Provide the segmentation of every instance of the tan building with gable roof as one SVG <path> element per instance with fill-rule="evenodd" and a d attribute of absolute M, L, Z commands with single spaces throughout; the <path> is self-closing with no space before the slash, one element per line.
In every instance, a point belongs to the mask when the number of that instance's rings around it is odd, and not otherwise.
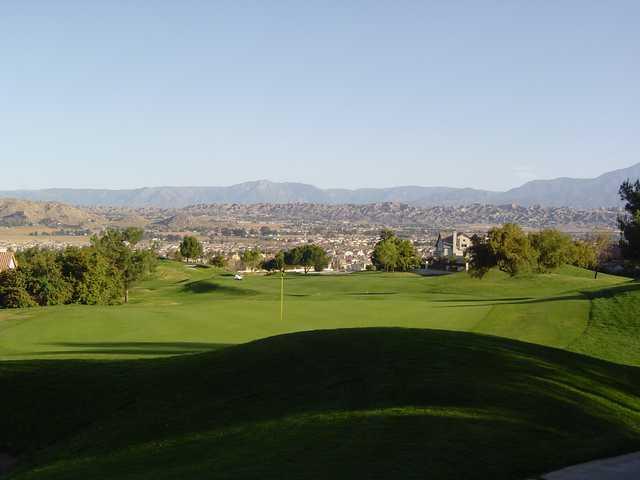
<path fill-rule="evenodd" d="M 440 258 L 455 257 L 464 257 L 468 248 L 470 247 L 472 243 L 471 238 L 463 233 L 455 231 L 449 234 L 442 232 L 440 233 L 437 240 L 435 250 L 435 256 Z"/>
<path fill-rule="evenodd" d="M 0 251 L 0 272 L 7 270 L 12 270 L 17 268 L 18 264 L 13 252 L 4 251 Z"/>

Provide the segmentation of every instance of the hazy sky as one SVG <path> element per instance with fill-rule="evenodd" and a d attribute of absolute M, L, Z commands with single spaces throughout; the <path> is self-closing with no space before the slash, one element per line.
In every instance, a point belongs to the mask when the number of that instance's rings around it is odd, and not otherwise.
<path fill-rule="evenodd" d="M 262 178 L 312 183 L 322 187 L 391 186 L 405 184 L 463 186 L 503 190 L 535 178 L 566 176 L 588 177 L 640 162 L 640 1 L 541 0 L 467 1 L 262 1 L 9 0 L 0 2 L 0 189 L 53 187 L 129 187 L 167 185 L 224 185 Z"/>

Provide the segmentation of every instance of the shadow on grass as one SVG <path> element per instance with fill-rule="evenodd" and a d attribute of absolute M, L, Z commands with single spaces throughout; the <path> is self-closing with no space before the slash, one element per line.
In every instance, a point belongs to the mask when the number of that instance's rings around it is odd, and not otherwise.
<path fill-rule="evenodd" d="M 633 281 L 628 283 L 623 284 L 612 287 L 600 289 L 599 290 L 582 292 L 589 298 L 597 298 L 610 297 L 622 293 L 631 292 L 635 291 L 640 290 L 640 282 L 636 281 Z"/>
<path fill-rule="evenodd" d="M 430 300 L 430 302 L 437 303 L 462 303 L 501 302 L 513 302 L 517 301 L 523 303 L 524 301 L 535 300 L 533 297 L 506 297 L 502 298 L 482 298 L 460 299 L 455 298 L 440 300 Z"/>
<path fill-rule="evenodd" d="M 389 295 L 394 295 L 399 293 L 397 292 L 349 292 L 351 293 L 347 293 L 344 295 L 353 296 L 370 296 Z"/>
<path fill-rule="evenodd" d="M 589 298 L 585 293 L 578 293 L 573 295 L 556 296 L 550 297 L 545 297 L 534 299 L 521 300 L 515 299 L 506 299 L 511 301 L 506 301 L 503 299 L 481 299 L 476 301 L 464 300 L 451 300 L 445 303 L 458 303 L 460 304 L 444 305 L 439 308 L 457 308 L 480 307 L 486 307 L 502 305 L 522 305 L 544 303 L 572 300 L 585 300 Z"/>
<path fill-rule="evenodd" d="M 209 279 L 193 281 L 184 285 L 182 290 L 186 292 L 200 294 L 217 292 L 235 296 L 247 296 L 258 295 L 257 291 L 250 289 L 224 285 L 215 282 Z"/>
<path fill-rule="evenodd" d="M 198 353 L 217 350 L 230 346 L 230 344 L 209 343 L 199 342 L 58 342 L 56 343 L 49 343 L 45 345 L 56 347 L 65 347 L 67 350 L 58 350 L 34 352 L 33 354 L 41 356 L 50 355 L 96 354 L 149 355 L 175 355 L 193 353 Z"/>
<path fill-rule="evenodd" d="M 29 454 L 56 443 L 56 454 L 76 461 L 78 452 L 103 455 L 115 470 L 108 478 L 117 478 L 132 465 L 140 465 L 140 478 L 148 478 L 147 464 L 161 468 L 185 467 L 181 478 L 193 478 L 193 459 L 210 459 L 201 476 L 211 476 L 211 464 L 246 473 L 246 458 L 254 458 L 263 479 L 266 466 L 274 468 L 274 479 L 296 462 L 295 478 L 315 478 L 304 472 L 326 471 L 327 451 L 334 452 L 335 479 L 349 468 L 349 478 L 371 478 L 385 469 L 385 478 L 431 477 L 444 478 L 528 478 L 536 472 L 639 448 L 640 370 L 557 349 L 474 333 L 394 328 L 355 328 L 294 333 L 251 342 L 210 354 L 161 359 L 93 362 L 84 360 L 11 362 L 0 364 L 0 410 L 12 414 L 0 416 L 0 445 L 14 445 L 17 451 Z M 67 342 L 54 345 L 98 350 L 113 348 L 198 348 L 216 344 L 189 342 L 131 342 L 77 343 Z M 129 462 L 110 456 L 116 450 L 141 453 Z M 67 478 L 94 478 L 102 474 L 101 466 Z M 186 443 L 158 442 L 158 440 L 193 434 Z M 216 431 L 215 443 L 199 444 L 207 430 Z M 187 453 L 170 450 L 175 444 L 197 449 Z M 95 466 L 98 459 L 68 465 Z M 153 440 L 153 449 L 135 448 Z M 220 452 L 231 452 L 233 457 L 212 457 Z M 245 429 L 252 422 L 270 422 Z M 220 434 L 226 426 L 238 429 Z M 327 449 L 339 444 L 347 449 Z"/>
<path fill-rule="evenodd" d="M 446 305 L 441 308 L 457 308 L 473 306 L 482 307 L 501 305 L 521 305 L 543 303 L 571 300 L 590 300 L 598 298 L 605 298 L 612 297 L 619 294 L 640 290 L 640 283 L 635 282 L 596 290 L 591 290 L 579 291 L 574 294 L 535 298 L 525 297 L 469 299 L 431 300 L 434 303 L 454 303 L 451 305 Z"/>

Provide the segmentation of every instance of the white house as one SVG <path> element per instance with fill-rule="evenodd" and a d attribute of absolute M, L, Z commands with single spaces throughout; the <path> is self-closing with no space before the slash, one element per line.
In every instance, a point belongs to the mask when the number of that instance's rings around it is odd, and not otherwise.
<path fill-rule="evenodd" d="M 457 232 L 455 230 L 449 234 L 444 232 L 440 232 L 436 244 L 434 255 L 439 258 L 456 257 L 464 257 L 468 249 L 472 243 L 471 238 L 463 233 Z"/>

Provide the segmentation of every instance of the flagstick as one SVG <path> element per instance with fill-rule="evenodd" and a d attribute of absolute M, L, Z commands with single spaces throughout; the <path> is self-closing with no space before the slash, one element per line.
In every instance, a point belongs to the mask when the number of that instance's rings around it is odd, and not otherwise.
<path fill-rule="evenodd" d="M 282 324 L 284 317 L 284 272 L 281 272 L 281 280 L 280 311 L 280 320 Z"/>

